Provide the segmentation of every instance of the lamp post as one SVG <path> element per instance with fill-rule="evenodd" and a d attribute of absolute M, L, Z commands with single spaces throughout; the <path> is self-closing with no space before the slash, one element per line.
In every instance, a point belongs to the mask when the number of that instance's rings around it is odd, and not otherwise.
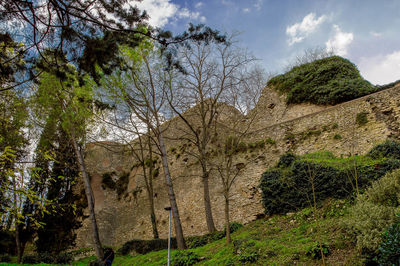
<path fill-rule="evenodd" d="M 169 226 L 168 243 L 168 260 L 167 265 L 170 266 L 171 258 L 170 259 L 171 253 L 170 255 L 171 249 L 171 207 L 165 207 L 164 209 L 167 211 L 169 211 Z"/>

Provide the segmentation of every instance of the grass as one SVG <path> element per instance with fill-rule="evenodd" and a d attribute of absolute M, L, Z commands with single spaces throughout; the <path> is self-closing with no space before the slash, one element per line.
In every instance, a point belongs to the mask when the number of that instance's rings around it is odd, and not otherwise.
<path fill-rule="evenodd" d="M 251 222 L 232 234 L 232 242 L 227 246 L 225 238 L 200 247 L 188 250 L 196 254 L 202 260 L 195 265 L 291 265 L 295 264 L 306 265 L 321 265 L 321 260 L 312 259 L 306 252 L 315 247 L 319 235 L 322 242 L 329 246 L 330 255 L 326 259 L 327 265 L 345 264 L 354 265 L 361 264 L 361 260 L 354 246 L 354 239 L 348 235 L 342 222 L 348 216 L 349 201 L 327 199 L 321 208 L 317 209 L 315 217 L 312 208 L 306 208 L 300 211 L 283 215 L 276 215 Z M 162 250 L 141 255 L 130 255 L 122 256 L 116 255 L 113 265 L 167 265 L 167 250 Z M 91 256 L 72 263 L 72 265 L 87 265 L 96 258 Z M 174 256 L 180 251 L 172 249 L 172 265 L 174 265 Z M 2 262 L 0 265 L 11 265 Z"/>
<path fill-rule="evenodd" d="M 358 254 L 350 236 L 346 235 L 342 221 L 346 216 L 350 203 L 343 200 L 327 200 L 321 208 L 317 210 L 316 217 L 320 217 L 318 223 L 314 218 L 312 209 L 308 208 L 288 215 L 277 215 L 267 218 L 254 221 L 232 234 L 232 244 L 226 245 L 225 238 L 200 247 L 189 250 L 200 256 L 201 261 L 195 265 L 291 265 L 295 263 L 306 265 L 321 265 L 321 260 L 315 260 L 305 254 L 315 245 L 319 232 L 322 243 L 327 243 L 331 254 L 326 259 L 328 264 L 335 264 L 348 262 L 353 264 L 359 262 Z M 165 265 L 167 261 L 167 249 L 142 255 L 115 256 L 114 265 Z M 96 257 L 89 257 L 73 263 L 73 265 L 86 265 Z M 179 251 L 173 249 L 171 254 L 172 260 Z"/>

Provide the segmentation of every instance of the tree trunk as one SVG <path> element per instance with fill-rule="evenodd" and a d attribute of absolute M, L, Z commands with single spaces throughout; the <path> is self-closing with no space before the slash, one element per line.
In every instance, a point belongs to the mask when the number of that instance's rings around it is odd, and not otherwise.
<path fill-rule="evenodd" d="M 149 157 L 150 162 L 149 166 L 149 170 L 148 177 L 149 175 L 148 182 L 148 194 L 150 205 L 150 213 L 154 239 L 158 239 L 159 237 L 156 220 L 154 204 L 153 185 L 153 175 L 154 169 L 153 160 L 153 156 L 151 141 L 150 137 L 148 137 L 148 141 Z"/>
<path fill-rule="evenodd" d="M 178 248 L 179 249 L 185 249 L 186 247 L 185 241 L 183 236 L 183 232 L 180 219 L 177 205 L 170 174 L 169 169 L 166 150 L 163 137 L 161 131 L 158 135 L 158 139 L 161 153 L 162 157 L 162 162 L 163 166 L 166 185 L 167 186 L 169 199 L 174 221 L 175 231 Z"/>
<path fill-rule="evenodd" d="M 17 261 L 19 265 L 21 263 L 22 255 L 21 251 L 20 234 L 20 230 L 18 214 L 19 210 L 18 211 L 17 198 L 17 193 L 16 180 L 15 175 L 12 175 L 13 189 L 14 204 L 15 216 L 15 237 L 17 252 Z"/>
<path fill-rule="evenodd" d="M 204 166 L 203 169 L 203 174 L 202 178 L 203 186 L 203 197 L 205 210 L 206 220 L 207 226 L 209 233 L 212 233 L 216 231 L 216 230 L 213 219 L 212 213 L 210 196 L 209 191 L 209 174 L 206 168 Z"/>
<path fill-rule="evenodd" d="M 22 259 L 21 245 L 20 238 L 20 231 L 18 223 L 18 219 L 16 219 L 15 222 L 15 236 L 17 252 L 17 263 L 20 264 Z"/>
<path fill-rule="evenodd" d="M 98 228 L 96 219 L 95 215 L 94 204 L 94 198 L 92 189 L 90 183 L 89 177 L 86 168 L 81 150 L 79 148 L 75 138 L 72 135 L 71 139 L 74 149 L 75 154 L 77 158 L 80 171 L 82 175 L 83 181 L 85 187 L 85 191 L 88 203 L 89 210 L 90 214 L 90 218 L 92 225 L 92 231 L 96 254 L 99 260 L 103 260 L 103 251 L 99 236 Z"/>
<path fill-rule="evenodd" d="M 230 226 L 229 207 L 229 195 L 225 195 L 225 219 L 226 237 L 226 242 L 228 245 L 231 241 L 230 232 Z"/>

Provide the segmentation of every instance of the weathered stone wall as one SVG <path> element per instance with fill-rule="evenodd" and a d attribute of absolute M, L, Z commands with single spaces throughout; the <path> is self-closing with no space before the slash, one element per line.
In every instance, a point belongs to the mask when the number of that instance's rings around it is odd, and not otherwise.
<path fill-rule="evenodd" d="M 261 174 L 270 166 L 274 165 L 281 154 L 290 151 L 299 154 L 316 151 L 329 150 L 339 156 L 365 153 L 376 144 L 383 141 L 388 137 L 400 138 L 400 83 L 393 88 L 338 105 L 330 107 L 320 107 L 311 105 L 291 106 L 284 106 L 282 95 L 271 93 L 264 93 L 255 109 L 261 116 L 253 128 L 254 132 L 248 142 L 270 138 L 276 141 L 276 144 L 268 144 L 263 148 L 237 154 L 236 162 L 250 161 L 235 182 L 231 195 L 231 219 L 245 224 L 263 213 L 258 185 Z M 118 246 L 131 239 L 152 239 L 152 232 L 148 208 L 147 194 L 144 188 L 144 182 L 138 167 L 132 167 L 134 160 L 121 146 L 108 143 L 97 143 L 88 147 L 86 159 L 91 176 L 91 181 L 95 196 L 96 212 L 103 244 Z M 179 157 L 171 148 L 180 149 L 180 143 L 172 140 L 167 142 L 173 181 L 184 232 L 187 235 L 197 235 L 206 233 L 207 229 L 205 222 L 200 168 L 195 159 L 182 153 Z M 169 204 L 162 173 L 161 172 L 154 182 L 154 193 L 157 223 L 161 238 L 167 237 L 168 229 L 168 214 L 163 208 Z M 224 205 L 220 181 L 213 172 L 210 178 L 210 192 L 215 222 L 218 229 L 222 229 L 224 221 Z M 116 191 L 102 188 L 101 184 L 102 174 L 113 172 L 115 180 L 124 172 L 129 172 L 130 177 L 127 196 L 118 199 Z M 91 246 L 91 239 L 89 219 L 84 219 L 82 228 L 78 230 L 77 247 Z M 357 114 L 365 112 L 369 121 L 364 125 L 357 125 L 356 120 Z M 170 134 L 174 135 L 180 120 L 175 118 L 169 125 Z"/>

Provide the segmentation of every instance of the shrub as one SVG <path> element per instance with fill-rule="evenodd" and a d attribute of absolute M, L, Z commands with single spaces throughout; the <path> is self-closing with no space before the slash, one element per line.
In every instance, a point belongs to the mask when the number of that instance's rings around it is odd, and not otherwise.
<path fill-rule="evenodd" d="M 243 263 L 255 263 L 258 259 L 261 256 L 255 251 L 254 251 L 250 253 L 246 253 L 246 252 L 239 255 L 239 261 Z"/>
<path fill-rule="evenodd" d="M 314 259 L 322 259 L 321 250 L 322 247 L 322 252 L 324 256 L 328 256 L 330 253 L 329 245 L 326 243 L 322 243 L 322 245 L 319 244 L 319 242 L 314 242 L 307 250 L 306 255 L 309 256 Z"/>
<path fill-rule="evenodd" d="M 286 154 L 281 155 L 276 167 L 288 167 L 295 161 L 297 157 L 292 153 L 286 153 Z"/>
<path fill-rule="evenodd" d="M 193 265 L 194 264 L 200 261 L 200 257 L 195 253 L 191 251 L 183 250 L 175 253 L 172 259 L 172 265 L 181 266 Z"/>
<path fill-rule="evenodd" d="M 363 112 L 356 114 L 356 123 L 360 126 L 362 126 L 368 123 L 367 113 Z"/>
<path fill-rule="evenodd" d="M 108 188 L 114 190 L 116 185 L 117 184 L 113 181 L 112 176 L 113 173 L 104 173 L 102 177 L 102 185 L 103 189 Z"/>
<path fill-rule="evenodd" d="M 0 255 L 0 262 L 6 263 L 11 261 L 11 259 L 9 255 L 7 254 L 4 254 Z"/>
<path fill-rule="evenodd" d="M 118 195 L 119 200 L 120 198 L 126 191 L 128 187 L 129 179 L 129 173 L 123 173 L 119 178 L 116 183 L 115 188 L 116 186 L 116 191 Z"/>
<path fill-rule="evenodd" d="M 267 138 L 265 141 L 266 144 L 271 144 L 272 145 L 276 144 L 276 141 L 270 138 Z"/>
<path fill-rule="evenodd" d="M 218 231 L 213 233 L 207 234 L 200 236 L 192 236 L 185 239 L 187 244 L 188 248 L 194 248 L 206 245 L 207 244 L 221 239 L 225 237 L 226 234 L 225 229 L 225 227 L 223 231 Z M 230 223 L 230 233 L 233 233 L 239 229 L 243 227 L 243 225 L 239 223 L 235 222 L 231 222 L 233 223 Z"/>
<path fill-rule="evenodd" d="M 376 91 L 379 89 L 374 87 L 367 81 L 362 78 L 356 66 L 348 60 L 338 56 L 332 56 L 309 63 L 294 67 L 288 72 L 284 74 L 276 76 L 268 81 L 267 85 L 279 91 L 287 93 L 286 103 L 298 103 L 309 102 L 315 104 L 336 104 L 360 97 Z"/>
<path fill-rule="evenodd" d="M 333 139 L 338 140 L 342 139 L 342 136 L 339 134 L 335 134 L 333 138 Z"/>
<path fill-rule="evenodd" d="M 379 254 L 377 262 L 381 265 L 400 265 L 400 225 L 399 216 L 397 216 L 397 221 L 388 228 L 382 236 L 383 240 L 379 248 Z"/>
<path fill-rule="evenodd" d="M 366 156 L 357 156 L 343 159 L 334 157 L 333 154 L 325 152 L 320 153 L 308 154 L 297 157 L 292 154 L 286 154 L 281 157 L 276 167 L 268 170 L 262 174 L 260 185 L 262 192 L 262 199 L 266 214 L 268 215 L 291 212 L 304 207 L 310 206 L 313 193 L 313 185 L 317 202 L 320 202 L 328 197 L 341 198 L 351 195 L 355 187 L 354 176 L 357 176 L 358 186 L 360 188 L 364 187 L 372 181 L 381 177 L 387 172 L 400 167 L 400 160 L 382 158 L 375 160 Z M 357 166 L 354 168 L 354 160 L 357 160 Z"/>
<path fill-rule="evenodd" d="M 379 245 L 382 241 L 382 234 L 389 225 L 395 223 L 395 213 L 399 212 L 400 208 L 400 170 L 397 170 L 387 174 L 382 178 L 372 183 L 371 187 L 363 194 L 357 196 L 356 203 L 350 210 L 350 217 L 347 222 L 348 226 L 357 237 L 357 245 L 360 250 L 371 253 L 377 252 Z"/>
<path fill-rule="evenodd" d="M 390 139 L 388 139 L 383 143 L 378 145 L 371 149 L 371 150 L 368 154 L 370 157 L 375 158 L 387 157 L 388 158 L 400 159 L 400 143 L 394 140 Z"/>
<path fill-rule="evenodd" d="M 145 254 L 152 251 L 156 251 L 169 248 L 168 247 L 168 239 L 164 239 L 142 240 L 138 240 L 134 239 L 134 240 L 127 241 L 117 252 L 119 254 L 124 255 L 124 256 L 128 254 L 132 251 L 134 251 L 139 254 Z M 171 247 L 176 249 L 177 245 L 176 238 L 171 238 Z"/>
<path fill-rule="evenodd" d="M 40 253 L 36 255 L 27 255 L 23 257 L 22 262 L 25 264 L 37 264 L 41 263 L 52 264 L 69 264 L 72 260 L 72 255 L 68 253 L 53 254 L 45 252 L 44 253 Z"/>
<path fill-rule="evenodd" d="M 237 222 L 232 222 L 229 224 L 230 232 L 231 233 L 233 233 L 243 227 L 243 225 Z M 225 229 L 224 227 L 224 231 L 225 233 Z"/>

